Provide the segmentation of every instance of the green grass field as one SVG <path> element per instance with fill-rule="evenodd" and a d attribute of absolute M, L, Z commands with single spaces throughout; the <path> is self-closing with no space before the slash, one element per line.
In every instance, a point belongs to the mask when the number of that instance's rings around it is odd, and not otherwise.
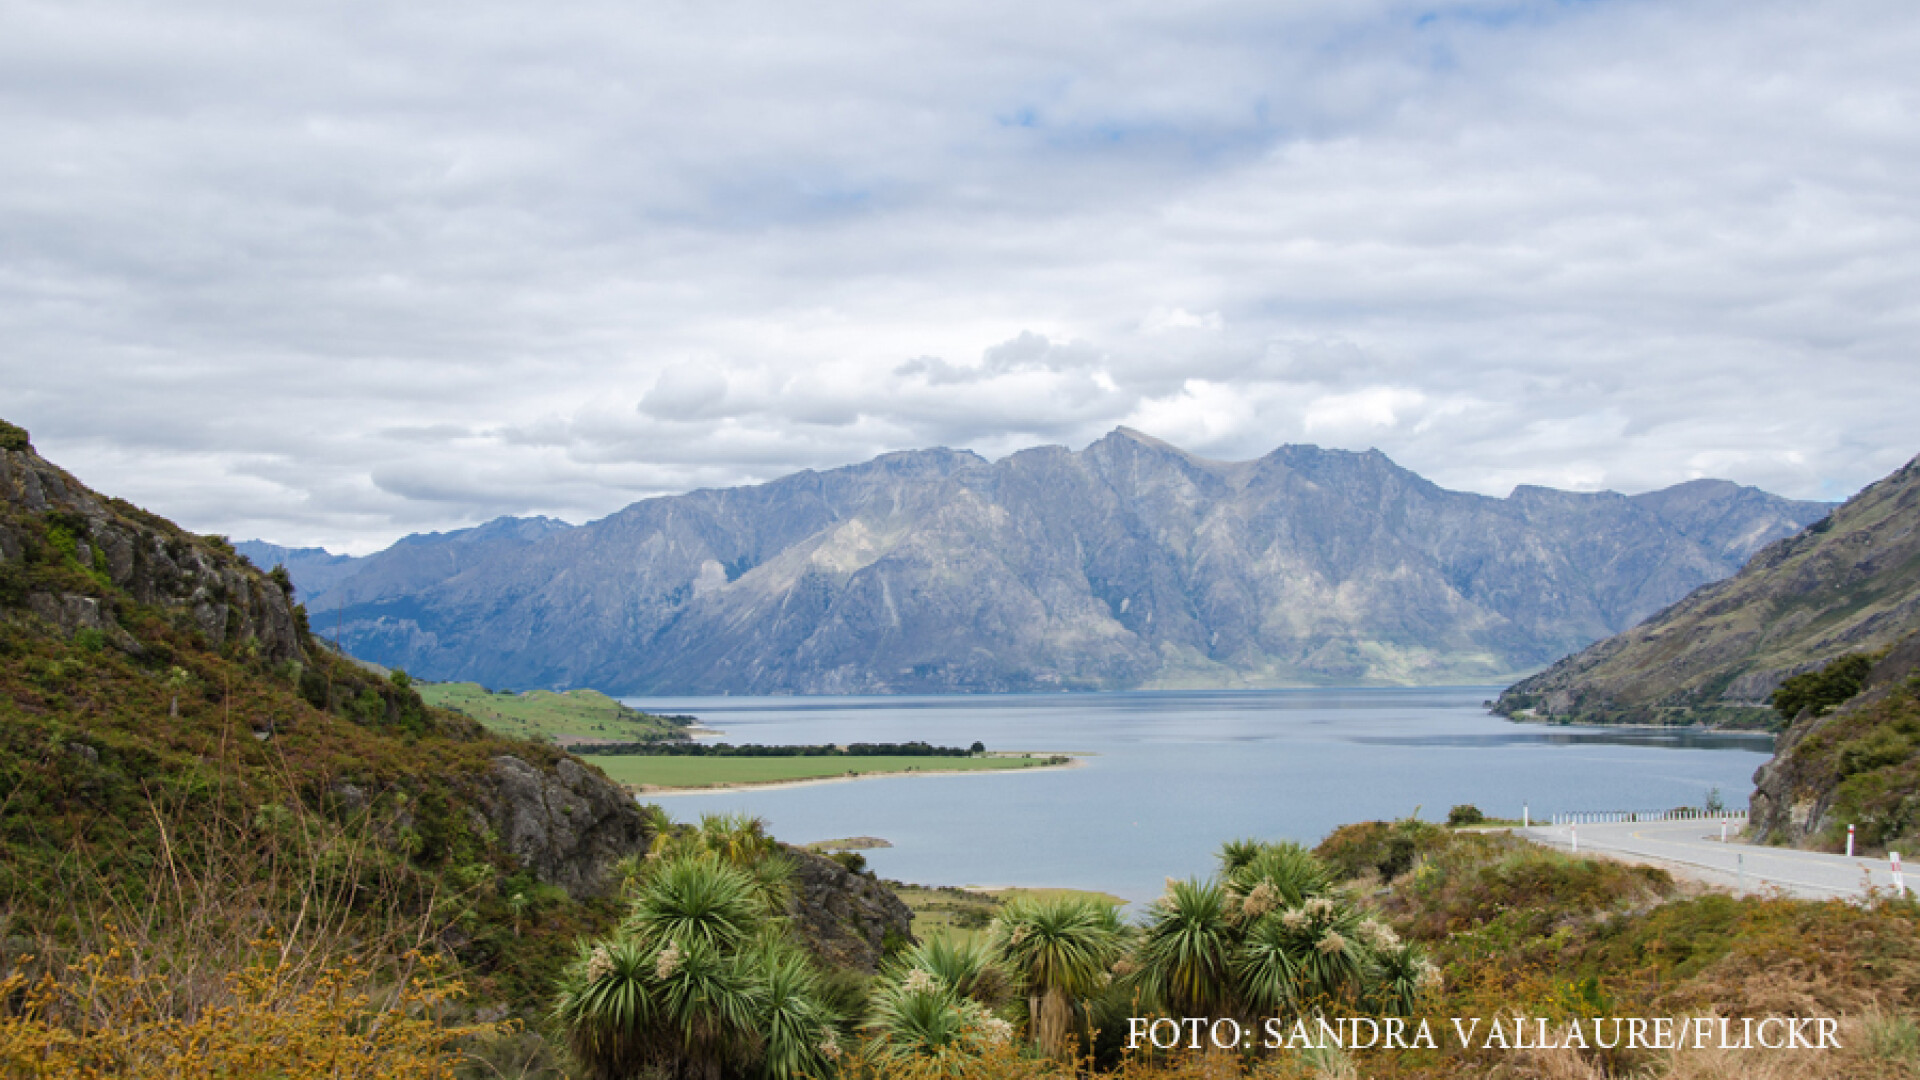
<path fill-rule="evenodd" d="M 596 755 L 589 759 L 617 782 L 632 786 L 687 788 L 831 778 L 856 775 L 926 772 L 1012 770 L 1045 766 L 1049 756 L 930 757 L 904 756 L 843 757 L 690 757 L 631 755 Z"/>
<path fill-rule="evenodd" d="M 946 887 L 904 885 L 893 887 L 896 893 L 913 913 L 912 929 L 915 936 L 923 941 L 932 936 L 945 935 L 970 940 L 985 935 L 992 917 L 1005 902 L 1019 896 L 1042 897 L 1075 896 L 1091 897 L 1116 906 L 1126 903 L 1123 899 L 1105 893 L 1066 889 L 1003 889 L 989 893 Z"/>
<path fill-rule="evenodd" d="M 583 740 L 605 742 L 635 742 L 680 732 L 681 726 L 662 718 L 635 710 L 595 690 L 579 689 L 558 693 L 541 689 L 521 694 L 488 691 L 476 683 L 413 683 L 414 688 L 428 704 L 461 712 L 500 734 L 515 737 L 556 741 Z"/>

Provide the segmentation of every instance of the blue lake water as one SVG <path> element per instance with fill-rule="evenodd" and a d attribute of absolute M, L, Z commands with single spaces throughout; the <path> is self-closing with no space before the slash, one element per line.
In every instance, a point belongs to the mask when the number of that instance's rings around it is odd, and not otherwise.
<path fill-rule="evenodd" d="M 1660 808 L 1700 804 L 1715 787 L 1729 806 L 1745 806 L 1753 772 L 1772 753 L 1770 736 L 1516 724 L 1488 714 L 1483 704 L 1499 687 L 908 697 L 634 698 L 627 703 L 653 712 L 694 714 L 732 743 L 838 743 L 922 740 L 961 747 L 980 739 L 992 750 L 1089 753 L 1084 767 L 1019 773 L 904 776 L 776 789 L 652 797 L 680 821 L 711 812 L 748 812 L 767 819 L 775 836 L 793 843 L 870 834 L 895 846 L 866 852 L 871 867 L 885 878 L 928 884 L 1058 886 L 1104 890 L 1137 902 L 1159 895 L 1166 877 L 1205 876 L 1219 844 L 1234 837 L 1289 838 L 1311 845 L 1342 823 L 1408 816 L 1442 821 L 1453 804 L 1473 803 L 1489 815 L 1519 817 L 1525 804 L 1536 818 L 1561 810 Z"/>

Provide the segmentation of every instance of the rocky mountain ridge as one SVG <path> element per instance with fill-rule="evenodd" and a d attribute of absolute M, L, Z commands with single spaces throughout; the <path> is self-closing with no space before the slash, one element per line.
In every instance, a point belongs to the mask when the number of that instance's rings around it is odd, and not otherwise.
<path fill-rule="evenodd" d="M 1496 712 L 1515 717 L 1579 722 L 1684 723 L 1769 723 L 1773 718 L 1766 705 L 1774 689 L 1786 678 L 1816 668 L 1843 654 L 1883 651 L 1920 627 L 1920 457 L 1854 496 L 1804 533 L 1767 546 L 1731 578 L 1704 586 L 1647 621 L 1557 662 L 1548 669 L 1511 687 L 1496 701 Z"/>
<path fill-rule="evenodd" d="M 1506 499 L 1443 490 L 1374 452 L 1356 453 L 1290 445 L 1252 462 L 1211 462 L 1124 427 L 1077 453 L 1054 445 L 992 461 L 948 449 L 894 453 L 848 468 L 798 474 L 762 485 L 644 500 L 599 521 L 571 528 L 501 522 L 444 537 L 410 538 L 329 581 L 287 563 L 319 625 L 356 655 L 423 676 L 515 688 L 590 686 L 613 693 L 896 693 L 1497 681 L 1636 623 L 1699 585 L 1730 573 L 1763 543 L 1794 533 L 1829 509 L 1714 480 L 1633 496 L 1521 487 Z"/>

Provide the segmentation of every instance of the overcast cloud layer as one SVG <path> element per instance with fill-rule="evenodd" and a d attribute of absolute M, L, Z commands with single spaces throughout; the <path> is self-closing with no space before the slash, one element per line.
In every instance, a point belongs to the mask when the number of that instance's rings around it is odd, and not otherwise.
<path fill-rule="evenodd" d="M 405 533 L 536 512 L 582 522 L 648 495 L 749 482 L 919 446 L 970 447 L 990 457 L 1041 442 L 1082 445 L 1122 422 L 1214 458 L 1252 458 L 1288 441 L 1382 451 L 1442 485 L 1504 495 L 1516 482 L 1635 491 L 1718 475 L 1796 497 L 1841 498 L 1919 453 L 1920 21 L 1911 2 L 1510 2 L 1355 0 L 1017 4 L 562 3 L 257 3 L 0 0 L 0 412 L 86 481 L 204 530 L 365 553 Z"/>

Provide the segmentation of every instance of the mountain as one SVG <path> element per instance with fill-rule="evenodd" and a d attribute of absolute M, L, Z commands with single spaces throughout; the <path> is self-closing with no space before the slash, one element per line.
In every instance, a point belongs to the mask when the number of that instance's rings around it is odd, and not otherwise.
<path fill-rule="evenodd" d="M 1589 722 L 1770 722 L 1767 699 L 1785 678 L 1815 668 L 1844 653 L 1882 651 L 1920 627 L 1920 457 L 1867 488 L 1800 535 L 1767 546 L 1730 579 L 1704 586 L 1634 629 L 1606 639 L 1509 688 L 1496 703 L 1496 711 L 1509 716 Z"/>
<path fill-rule="evenodd" d="M 317 547 L 290 548 L 255 540 L 233 543 L 235 551 L 257 567 L 285 566 L 293 578 L 301 584 L 301 591 L 310 597 L 325 591 L 361 568 L 362 560 L 346 555 L 337 555 Z"/>
<path fill-rule="evenodd" d="M 357 655 L 432 679 L 471 679 L 502 688 L 591 686 L 614 693 L 864 693 L 1497 681 L 1633 624 L 1699 585 L 1726 575 L 1763 543 L 1795 532 L 1829 509 L 1713 480 L 1631 497 L 1522 487 L 1505 499 L 1443 490 L 1380 455 L 1287 445 L 1254 462 L 1212 462 L 1123 427 L 1079 452 L 1041 446 L 991 463 L 969 452 L 941 449 L 886 454 L 868 463 L 746 487 L 645 500 L 589 525 L 541 531 L 495 523 L 497 536 L 410 537 L 329 585 L 294 574 L 317 625 Z"/>
<path fill-rule="evenodd" d="M 344 580 L 365 573 L 364 585 L 391 590 L 430 584 L 459 572 L 479 552 L 491 552 L 498 547 L 532 542 L 573 526 L 564 521 L 540 516 L 523 518 L 504 516 L 475 527 L 449 532 L 408 535 L 371 559 L 335 554 L 318 547 L 290 548 L 257 540 L 235 542 L 234 549 L 260 567 L 285 566 L 299 586 L 303 598 L 312 606 Z"/>

